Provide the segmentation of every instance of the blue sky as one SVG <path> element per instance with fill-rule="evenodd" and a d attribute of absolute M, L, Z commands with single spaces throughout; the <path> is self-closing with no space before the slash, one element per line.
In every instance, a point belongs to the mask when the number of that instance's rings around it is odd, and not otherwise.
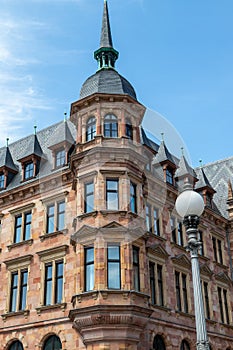
<path fill-rule="evenodd" d="M 132 83 L 137 93 L 138 100 L 151 110 L 159 112 L 167 122 L 172 124 L 175 131 L 181 135 L 193 165 L 198 165 L 201 157 L 203 164 L 231 156 L 233 147 L 232 129 L 233 99 L 233 0 L 108 0 L 114 47 L 121 53 L 116 65 L 117 70 Z M 69 113 L 70 103 L 78 99 L 80 88 L 85 79 L 96 71 L 97 65 L 93 58 L 93 52 L 99 45 L 103 0 L 0 0 L 1 15 L 0 22 L 0 146 L 4 146 L 7 136 L 12 141 L 33 132 L 33 126 L 36 121 L 38 130 L 63 119 L 64 109 Z M 165 129 L 151 120 L 156 136 L 165 131 L 164 138 L 171 150 L 173 146 Z"/>

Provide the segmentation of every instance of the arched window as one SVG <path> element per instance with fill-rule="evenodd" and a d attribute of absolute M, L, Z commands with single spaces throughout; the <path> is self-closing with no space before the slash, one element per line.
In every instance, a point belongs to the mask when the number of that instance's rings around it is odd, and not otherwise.
<path fill-rule="evenodd" d="M 117 117 L 111 114 L 109 114 L 105 116 L 104 121 L 104 136 L 107 137 L 117 138 L 118 136 L 118 124 Z"/>
<path fill-rule="evenodd" d="M 131 121 L 126 121 L 126 135 L 128 138 L 133 139 L 133 128 L 131 123 L 129 122 Z"/>
<path fill-rule="evenodd" d="M 159 335 L 156 335 L 154 339 L 153 346 L 153 350 L 166 350 L 166 349 L 163 338 Z"/>
<path fill-rule="evenodd" d="M 89 141 L 93 139 L 96 135 L 96 121 L 95 117 L 90 117 L 87 122 L 86 131 L 86 141 Z"/>
<path fill-rule="evenodd" d="M 43 350 L 60 350 L 62 349 L 62 345 L 60 339 L 55 335 L 53 335 L 49 337 L 46 341 L 44 345 Z"/>
<path fill-rule="evenodd" d="M 23 350 L 23 347 L 21 342 L 20 341 L 16 341 L 14 342 L 10 345 L 9 350 Z"/>
<path fill-rule="evenodd" d="M 190 348 L 189 344 L 186 340 L 182 340 L 181 347 L 180 345 L 180 350 L 190 350 Z"/>

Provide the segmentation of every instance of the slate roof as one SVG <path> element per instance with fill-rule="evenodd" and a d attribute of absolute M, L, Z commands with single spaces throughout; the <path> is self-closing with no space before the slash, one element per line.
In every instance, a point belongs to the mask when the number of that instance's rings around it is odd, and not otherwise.
<path fill-rule="evenodd" d="M 18 171 L 18 169 L 14 163 L 8 146 L 1 149 L 0 150 L 0 168 L 5 167 L 9 169 L 13 170 L 13 172 Z"/>
<path fill-rule="evenodd" d="M 143 128 L 142 127 L 140 128 L 141 134 L 141 143 L 152 149 L 153 151 L 157 153 L 159 148 L 159 145 L 153 141 L 149 138 L 147 136 Z"/>
<path fill-rule="evenodd" d="M 42 157 L 43 153 L 42 149 L 38 140 L 37 135 L 30 135 L 28 138 L 26 146 L 23 153 L 23 157 L 16 160 L 20 160 L 27 157 L 27 156 L 34 155 L 38 156 L 40 158 Z"/>
<path fill-rule="evenodd" d="M 213 197 L 214 202 L 223 216 L 228 218 L 227 206 L 226 202 L 228 197 L 228 181 L 233 182 L 233 157 L 221 160 L 211 163 L 205 165 L 201 167 L 195 168 L 198 178 L 202 168 L 207 178 L 209 183 L 216 192 Z"/>
<path fill-rule="evenodd" d="M 50 174 L 53 167 L 53 162 L 52 151 L 48 148 L 52 139 L 54 139 L 54 135 L 58 135 L 58 132 L 61 128 L 61 124 L 64 124 L 64 121 L 55 124 L 50 126 L 42 130 L 37 132 L 36 138 L 40 147 L 40 152 L 43 152 L 43 157 L 41 163 L 39 172 L 36 178 L 42 178 Z M 22 168 L 20 163 L 18 160 L 25 158 L 27 155 L 32 154 L 32 147 L 34 147 L 35 135 L 30 135 L 26 137 L 16 141 L 16 142 L 9 144 L 9 151 L 12 157 L 12 161 L 15 165 L 17 173 L 8 185 L 6 190 L 10 190 L 21 185 L 22 175 Z M 67 123 L 71 135 L 74 141 L 76 135 L 76 129 L 73 123 L 68 120 Z M 6 147 L 2 147 L 4 148 L 0 148 L 0 164 L 4 164 L 4 155 L 6 152 Z M 40 154 L 36 145 L 34 151 L 37 155 Z M 27 181 L 32 182 L 35 180 L 33 179 Z M 3 193 L 4 189 L 0 192 Z"/>
<path fill-rule="evenodd" d="M 178 169 L 176 170 L 175 177 L 180 178 L 184 176 L 189 175 L 194 178 L 196 178 L 196 174 L 194 170 L 188 163 L 185 157 L 184 158 L 183 154 L 180 160 L 178 165 Z"/>
<path fill-rule="evenodd" d="M 52 146 L 60 144 L 65 141 L 67 143 L 72 145 L 74 142 L 74 138 L 72 135 L 69 127 L 67 121 L 62 122 L 64 123 L 60 123 L 60 124 L 55 131 L 50 140 L 49 146 L 52 147 Z"/>
<path fill-rule="evenodd" d="M 211 192 L 215 192 L 215 191 L 211 185 L 208 179 L 205 174 L 204 170 L 201 168 L 199 169 L 198 178 L 198 182 L 196 184 L 195 188 L 198 189 L 206 188 L 207 186 Z"/>
<path fill-rule="evenodd" d="M 135 91 L 132 85 L 114 69 L 106 69 L 108 70 L 103 69 L 103 70 L 98 71 L 93 75 L 87 79 L 84 83 L 81 88 L 80 95 L 80 99 L 84 98 L 92 94 L 96 93 L 117 94 L 126 94 L 132 97 L 136 100 L 137 99 Z"/>
<path fill-rule="evenodd" d="M 158 163 L 163 163 L 161 162 L 169 161 L 175 165 L 176 165 L 176 162 L 173 155 L 171 154 L 166 146 L 164 141 L 162 141 L 159 147 L 158 152 L 153 162 L 154 165 Z"/>

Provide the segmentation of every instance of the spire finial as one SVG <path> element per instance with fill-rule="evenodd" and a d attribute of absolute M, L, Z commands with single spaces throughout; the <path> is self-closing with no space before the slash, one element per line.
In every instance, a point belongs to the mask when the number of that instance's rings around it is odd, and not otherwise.
<path fill-rule="evenodd" d="M 163 143 L 164 141 L 164 134 L 165 133 L 161 132 L 161 137 Z"/>
<path fill-rule="evenodd" d="M 98 62 L 98 70 L 103 69 L 107 69 L 116 67 L 115 66 L 115 62 L 117 59 L 119 54 L 113 47 L 113 46 L 110 23 L 109 16 L 107 0 L 104 0 L 104 5 L 102 21 L 102 25 L 100 43 L 100 48 L 94 52 L 94 57 Z"/>
<path fill-rule="evenodd" d="M 36 135 L 37 131 L 37 126 L 38 125 L 34 124 L 34 135 Z"/>
<path fill-rule="evenodd" d="M 199 159 L 200 168 L 201 166 L 202 168 L 203 164 L 202 159 Z"/>
<path fill-rule="evenodd" d="M 67 120 L 67 113 L 65 109 L 64 114 L 64 122 L 68 121 Z"/>
<path fill-rule="evenodd" d="M 181 147 L 181 153 L 183 157 L 184 155 L 184 147 Z"/>
<path fill-rule="evenodd" d="M 7 136 L 6 141 L 6 147 L 10 146 L 9 145 L 9 138 Z"/>

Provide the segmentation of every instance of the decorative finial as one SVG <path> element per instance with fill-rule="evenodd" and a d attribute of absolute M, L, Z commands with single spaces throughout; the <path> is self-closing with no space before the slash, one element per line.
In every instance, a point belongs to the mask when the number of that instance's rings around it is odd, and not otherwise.
<path fill-rule="evenodd" d="M 183 157 L 184 155 L 184 147 L 181 147 L 181 153 Z"/>
<path fill-rule="evenodd" d="M 162 132 L 161 134 L 162 142 L 164 142 L 164 133 Z"/>
<path fill-rule="evenodd" d="M 64 114 L 64 122 L 68 121 L 67 120 L 67 113 L 65 109 Z"/>
<path fill-rule="evenodd" d="M 6 147 L 10 146 L 9 145 L 9 138 L 6 138 Z"/>
<path fill-rule="evenodd" d="M 37 125 L 35 123 L 34 128 L 34 135 L 36 135 Z"/>
<path fill-rule="evenodd" d="M 204 166 L 203 165 L 202 159 L 199 159 L 200 167 Z"/>

